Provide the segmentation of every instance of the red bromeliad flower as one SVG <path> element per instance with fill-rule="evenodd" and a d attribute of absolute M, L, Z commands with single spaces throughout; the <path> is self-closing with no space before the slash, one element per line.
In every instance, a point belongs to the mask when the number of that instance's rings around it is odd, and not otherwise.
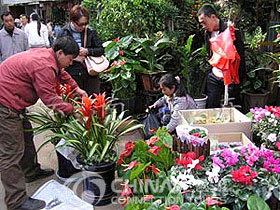
<path fill-rule="evenodd" d="M 222 205 L 222 203 L 221 202 L 216 200 L 215 198 L 210 196 L 206 196 L 206 199 L 205 197 L 207 207 L 214 205 Z"/>
<path fill-rule="evenodd" d="M 122 57 L 124 55 L 124 51 L 122 50 L 120 50 L 119 53 Z"/>
<path fill-rule="evenodd" d="M 66 84 L 62 85 L 62 84 L 58 82 L 56 87 L 56 91 L 59 96 L 62 96 L 63 100 L 68 101 L 70 101 L 68 100 L 74 98 L 75 95 L 74 94 L 72 91 L 72 86 L 70 84 Z"/>
<path fill-rule="evenodd" d="M 123 197 L 119 198 L 119 200 L 121 203 L 121 207 L 123 207 L 127 204 L 130 199 L 130 197 L 122 198 Z"/>
<path fill-rule="evenodd" d="M 252 171 L 250 167 L 248 166 L 241 166 L 239 170 L 232 171 L 232 176 L 234 181 L 237 182 L 238 182 L 243 184 L 252 185 L 252 179 L 253 179 L 258 176 L 257 172 Z"/>
<path fill-rule="evenodd" d="M 160 173 L 160 170 L 157 168 L 156 167 L 153 163 L 152 166 L 151 166 L 153 171 L 156 175 Z"/>
<path fill-rule="evenodd" d="M 83 97 L 82 100 L 82 108 L 79 109 L 87 119 L 86 124 L 86 129 L 90 130 L 91 119 L 91 115 L 93 114 L 93 110 L 92 103 L 93 105 L 93 100 L 87 97 Z"/>
<path fill-rule="evenodd" d="M 123 171 L 125 172 L 137 166 L 136 160 L 131 162 L 130 162 L 129 166 L 125 169 Z"/>
<path fill-rule="evenodd" d="M 186 168 L 187 168 L 189 164 L 192 164 L 193 160 L 196 160 L 196 154 L 193 152 L 190 152 L 182 154 L 181 158 L 180 159 L 176 159 L 177 163 L 177 165 L 183 165 L 185 169 Z M 201 170 L 202 168 L 200 164 L 197 164 L 196 165 L 194 168 L 196 170 Z M 200 163 L 204 160 L 204 156 L 203 155 L 198 158 L 199 162 Z"/>
<path fill-rule="evenodd" d="M 117 42 L 115 43 L 119 42 L 119 40 L 117 37 L 115 40 L 114 38 L 114 42 Z"/>
<path fill-rule="evenodd" d="M 161 150 L 163 149 L 157 146 L 152 146 L 154 147 L 151 147 L 148 151 L 152 153 L 157 156 L 159 151 L 163 151 Z"/>
<path fill-rule="evenodd" d="M 117 64 L 121 66 L 125 64 L 127 62 L 125 61 L 121 61 Z"/>
<path fill-rule="evenodd" d="M 96 94 L 94 93 L 95 98 L 94 103 L 94 108 L 97 112 L 97 115 L 99 119 L 100 123 L 102 123 L 103 124 L 105 117 L 107 113 L 106 109 L 105 111 L 106 101 L 105 97 L 105 92 L 102 94 Z"/>

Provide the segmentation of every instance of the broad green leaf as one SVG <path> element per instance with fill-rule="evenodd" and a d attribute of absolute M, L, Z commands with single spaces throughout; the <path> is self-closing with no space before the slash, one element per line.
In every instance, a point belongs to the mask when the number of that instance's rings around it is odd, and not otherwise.
<path fill-rule="evenodd" d="M 270 210 L 269 206 L 267 204 L 262 198 L 257 196 L 257 195 L 254 194 L 250 196 L 247 202 L 247 206 L 248 210 Z"/>

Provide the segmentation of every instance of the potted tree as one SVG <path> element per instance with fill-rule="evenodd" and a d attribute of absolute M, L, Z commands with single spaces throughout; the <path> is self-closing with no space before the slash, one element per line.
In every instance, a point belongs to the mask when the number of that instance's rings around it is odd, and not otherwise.
<path fill-rule="evenodd" d="M 207 97 L 204 93 L 206 83 L 207 67 L 207 51 L 205 46 L 202 47 L 195 50 L 192 49 L 192 47 L 193 39 L 195 35 L 190 35 L 187 40 L 187 44 L 184 46 L 179 47 L 178 50 L 181 56 L 181 65 L 182 69 L 179 74 L 180 74 L 184 81 L 188 93 L 193 97 L 196 102 L 198 106 L 198 108 L 205 108 L 206 104 Z"/>
<path fill-rule="evenodd" d="M 269 66 L 271 59 L 265 52 L 261 51 L 260 47 L 260 43 L 264 41 L 266 33 L 262 33 L 261 27 L 257 27 L 253 35 L 246 34 L 246 50 L 247 54 L 246 59 L 246 67 L 248 70 L 245 80 L 242 86 L 243 92 L 244 106 L 243 108 L 244 112 L 249 112 L 250 108 L 257 107 L 264 107 L 268 102 L 268 98 L 270 93 L 269 88 L 269 80 L 272 79 L 272 70 Z"/>
<path fill-rule="evenodd" d="M 109 107 L 110 101 L 105 99 L 105 93 L 103 94 L 95 95 L 95 99 L 83 98 L 79 111 L 81 118 L 76 120 L 74 116 L 70 116 L 70 119 L 63 125 L 68 129 L 64 132 L 54 133 L 52 137 L 62 138 L 66 141 L 64 145 L 74 148 L 79 153 L 78 162 L 82 165 L 84 178 L 83 181 L 83 199 L 92 204 L 97 206 L 109 204 L 111 201 L 114 194 L 111 188 L 112 181 L 114 180 L 115 174 L 115 167 L 117 156 L 115 149 L 116 144 L 119 138 L 125 134 L 139 128 L 143 128 L 143 124 L 136 124 L 136 120 L 130 120 L 132 117 L 124 117 L 124 112 L 118 114 L 115 109 L 111 110 Z M 101 178 L 100 182 L 95 180 Z"/>

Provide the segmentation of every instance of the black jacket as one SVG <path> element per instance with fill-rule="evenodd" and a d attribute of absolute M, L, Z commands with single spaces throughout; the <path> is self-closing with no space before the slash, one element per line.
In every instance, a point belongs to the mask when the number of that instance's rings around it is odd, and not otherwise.
<path fill-rule="evenodd" d="M 239 72 L 239 76 L 240 84 L 245 76 L 246 70 L 245 60 L 244 43 L 242 39 L 241 33 L 239 29 L 236 28 L 235 33 L 236 41 L 235 39 L 234 44 L 241 59 L 240 61 Z M 205 42 L 208 54 L 208 60 L 212 57 L 212 53 L 210 44 L 209 40 L 211 37 L 211 32 L 207 31 L 205 31 Z M 223 21 L 220 19 L 219 29 L 219 33 L 220 33 L 226 30 L 227 26 L 227 24 Z"/>
<path fill-rule="evenodd" d="M 81 32 L 82 47 L 83 46 L 83 47 L 88 49 L 88 55 L 97 57 L 103 55 L 104 53 L 104 49 L 100 40 L 98 36 L 96 31 L 92 28 L 87 28 L 87 42 L 85 47 L 84 45 L 84 32 Z M 70 66 L 65 69 L 70 75 L 77 75 L 86 74 L 88 73 L 85 64 L 75 61 L 73 61 L 73 65 Z M 67 24 L 67 25 L 63 27 L 58 36 L 59 37 L 65 36 L 69 36 L 73 37 L 71 31 L 70 23 Z"/>

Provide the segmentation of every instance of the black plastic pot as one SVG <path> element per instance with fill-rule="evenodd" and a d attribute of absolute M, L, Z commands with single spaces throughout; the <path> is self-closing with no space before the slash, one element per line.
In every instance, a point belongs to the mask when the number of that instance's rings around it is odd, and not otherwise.
<path fill-rule="evenodd" d="M 56 150 L 58 162 L 58 173 L 57 171 L 58 176 L 64 179 L 68 179 L 69 178 L 75 174 L 80 172 L 82 171 L 77 169 L 72 165 L 71 161 L 68 160 L 62 155 L 58 152 Z"/>
<path fill-rule="evenodd" d="M 107 162 L 109 163 L 104 163 L 99 165 L 86 167 L 85 171 L 83 171 L 83 191 L 82 198 L 87 202 L 95 206 L 102 206 L 110 204 L 116 195 L 114 191 L 113 193 L 112 187 L 112 183 L 115 178 L 115 162 Z"/>

